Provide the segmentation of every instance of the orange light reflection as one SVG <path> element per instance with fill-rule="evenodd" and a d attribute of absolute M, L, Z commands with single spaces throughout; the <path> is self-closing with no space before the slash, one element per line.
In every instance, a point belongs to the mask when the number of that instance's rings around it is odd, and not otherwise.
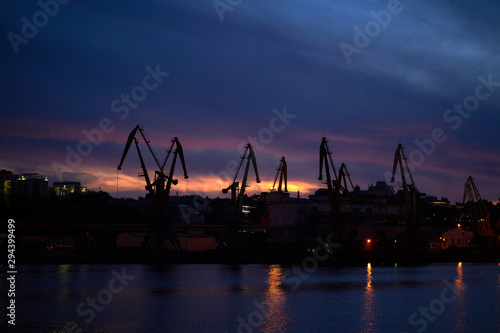
<path fill-rule="evenodd" d="M 366 284 L 363 299 L 363 312 L 360 324 L 362 332 L 370 332 L 375 330 L 376 313 L 375 312 L 375 300 L 374 289 L 372 285 L 372 267 L 370 263 L 367 264 Z"/>
<path fill-rule="evenodd" d="M 281 284 L 282 284 L 283 270 L 280 265 L 273 265 L 269 267 L 268 283 L 268 287 L 265 293 L 266 295 L 264 307 L 267 311 L 264 317 L 264 321 L 262 327 L 262 332 L 269 333 L 281 333 L 287 331 L 287 326 L 291 323 L 286 313 L 286 294 L 283 290 Z"/>
<path fill-rule="evenodd" d="M 456 294 L 455 292 L 456 299 L 453 303 L 453 307 L 455 314 L 456 319 L 454 322 L 455 332 L 464 332 L 467 327 L 467 318 L 465 297 L 464 292 L 465 294 L 465 284 L 463 280 L 463 269 L 462 262 L 457 263 L 457 277 L 455 281 Z"/>

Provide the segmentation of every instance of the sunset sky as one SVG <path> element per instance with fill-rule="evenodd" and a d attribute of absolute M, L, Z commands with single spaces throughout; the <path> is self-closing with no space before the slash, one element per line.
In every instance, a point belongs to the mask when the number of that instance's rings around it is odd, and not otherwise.
<path fill-rule="evenodd" d="M 500 196 L 500 19 L 500 2 L 494 0 L 392 1 L 345 0 L 279 1 L 250 0 L 82 1 L 44 0 L 40 1 L 5 1 L 0 5 L 1 31 L 0 168 L 19 173 L 37 172 L 54 180 L 78 181 L 94 190 L 101 189 L 117 196 L 117 169 L 129 132 L 140 123 L 161 160 L 173 137 L 178 137 L 183 146 L 189 178 L 185 181 L 179 164 L 176 173 L 179 183 L 172 192 L 228 197 L 220 191 L 230 184 L 221 176 L 234 161 L 239 161 L 241 147 L 250 141 L 254 148 L 262 184 L 256 185 L 254 173 L 250 170 L 248 194 L 269 190 L 282 154 L 287 158 L 289 191 L 300 191 L 302 197 L 313 193 L 318 187 L 319 149 L 322 136 L 327 136 L 336 168 L 345 162 L 354 183 L 363 189 L 379 180 L 388 180 L 397 144 L 402 143 L 412 165 L 414 181 L 421 192 L 461 202 L 464 183 L 471 174 L 484 198 L 496 202 Z M 131 149 L 119 174 L 118 197 L 145 195 L 144 180 L 137 177 L 140 163 L 135 149 Z M 155 168 L 145 145 L 141 143 L 151 177 Z"/>

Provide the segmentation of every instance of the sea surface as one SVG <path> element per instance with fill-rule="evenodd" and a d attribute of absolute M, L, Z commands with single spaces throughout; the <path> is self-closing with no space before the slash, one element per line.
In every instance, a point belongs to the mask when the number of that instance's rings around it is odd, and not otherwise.
<path fill-rule="evenodd" d="M 500 264 L 444 263 L 413 267 L 374 265 L 368 264 L 356 267 L 316 267 L 313 262 L 302 262 L 295 266 L 267 265 L 162 265 L 35 265 L 19 267 L 16 277 L 16 327 L 15 332 L 173 332 L 177 333 L 192 332 L 462 332 L 500 332 Z M 4 331 L 8 324 L 6 319 L 7 293 L 6 266 L 1 266 L 0 331 Z"/>

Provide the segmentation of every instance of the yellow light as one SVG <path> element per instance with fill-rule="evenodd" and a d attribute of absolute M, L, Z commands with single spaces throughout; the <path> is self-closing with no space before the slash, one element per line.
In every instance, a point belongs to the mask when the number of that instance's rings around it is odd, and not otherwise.
<path fill-rule="evenodd" d="M 459 262 L 458 265 L 460 268 L 462 266 L 462 262 Z"/>
<path fill-rule="evenodd" d="M 462 227 L 461 226 L 461 224 L 458 224 L 458 228 Z"/>
<path fill-rule="evenodd" d="M 367 269 L 368 267 L 370 269 L 371 267 L 371 263 L 368 263 L 367 265 Z"/>
<path fill-rule="evenodd" d="M 371 241 L 371 239 L 367 239 L 367 241 L 365 242 L 370 243 Z"/>

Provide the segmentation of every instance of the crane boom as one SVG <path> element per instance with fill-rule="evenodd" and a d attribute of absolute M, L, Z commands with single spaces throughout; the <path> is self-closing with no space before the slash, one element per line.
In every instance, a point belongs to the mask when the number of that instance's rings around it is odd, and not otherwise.
<path fill-rule="evenodd" d="M 169 156 L 173 149 L 174 145 L 176 146 L 176 150 L 174 151 L 174 155 L 169 174 L 167 178 L 168 178 L 166 189 L 166 195 L 169 196 L 170 188 L 171 188 L 171 184 L 177 185 L 177 180 L 173 179 L 174 171 L 176 163 L 177 155 L 180 158 L 184 174 L 184 179 L 188 179 L 189 177 L 187 173 L 185 163 L 182 146 L 181 145 L 177 137 L 176 137 L 172 140 L 172 144 L 170 149 L 168 152 L 167 157 L 163 165 L 164 166 Z"/>
<path fill-rule="evenodd" d="M 318 180 L 323 180 L 323 163 L 324 165 L 324 170 L 327 178 L 326 182 L 328 190 L 329 202 L 331 210 L 331 223 L 333 226 L 334 238 L 335 242 L 340 242 L 340 192 L 337 175 L 331 156 L 331 153 L 328 147 L 327 140 L 324 136 L 320 145 L 320 156 L 319 175 Z M 335 176 L 334 180 L 331 178 L 330 167 L 332 168 Z"/>
<path fill-rule="evenodd" d="M 323 178 L 322 172 L 323 170 L 323 162 L 324 162 L 327 179 L 331 179 L 330 170 L 330 168 L 328 162 L 329 162 L 333 170 L 334 176 L 335 176 L 335 180 L 337 180 L 337 175 L 335 167 L 333 161 L 331 157 L 331 153 L 328 146 L 326 137 L 323 137 L 322 140 L 320 147 L 320 154 L 319 175 L 318 180 L 322 180 Z"/>
<path fill-rule="evenodd" d="M 163 167 L 160 167 L 159 161 L 157 157 L 150 144 L 150 140 L 146 138 L 145 134 L 143 129 L 138 126 L 138 128 L 141 135 L 156 163 L 162 172 L 163 171 Z"/>
<path fill-rule="evenodd" d="M 338 183 L 339 189 L 345 196 L 349 198 L 349 190 L 347 180 L 348 180 L 352 190 L 354 191 L 354 188 L 350 175 L 347 170 L 347 167 L 343 162 L 339 170 L 339 178 Z"/>
<path fill-rule="evenodd" d="M 119 164 L 117 168 L 119 170 L 121 170 L 122 165 L 132 143 L 133 142 L 135 141 L 137 144 L 137 140 L 135 139 L 135 135 L 138 129 L 140 128 L 138 124 L 132 131 L 129 135 L 126 143 L 125 148 L 123 153 Z"/>
<path fill-rule="evenodd" d="M 282 156 L 279 167 L 278 167 L 276 176 L 272 187 L 271 192 L 277 191 L 277 193 L 279 193 L 288 192 L 287 187 L 287 164 L 284 156 Z M 279 184 L 277 190 L 276 187 L 276 183 L 278 180 L 278 176 L 279 178 Z M 284 180 L 284 191 L 282 188 L 283 182 Z"/>
<path fill-rule="evenodd" d="M 139 158 L 141 164 L 141 168 L 143 172 L 143 177 L 145 177 L 146 185 L 145 189 L 149 192 L 153 199 L 154 195 L 154 188 L 152 184 L 151 183 L 146 167 L 138 144 L 138 140 L 134 137 L 134 141 L 136 146 Z"/>
<path fill-rule="evenodd" d="M 395 152 L 392 175 L 391 179 L 391 183 L 394 183 L 395 179 L 395 175 L 398 164 L 399 164 L 402 184 L 404 195 L 405 202 L 407 206 L 411 220 L 412 225 L 415 225 L 417 221 L 416 215 L 417 213 L 417 196 L 423 195 L 418 190 L 415 184 L 409 167 L 407 161 L 407 159 L 404 153 L 404 146 L 400 143 L 397 148 Z M 405 175 L 405 167 L 410 179 L 411 183 L 408 185 Z"/>

